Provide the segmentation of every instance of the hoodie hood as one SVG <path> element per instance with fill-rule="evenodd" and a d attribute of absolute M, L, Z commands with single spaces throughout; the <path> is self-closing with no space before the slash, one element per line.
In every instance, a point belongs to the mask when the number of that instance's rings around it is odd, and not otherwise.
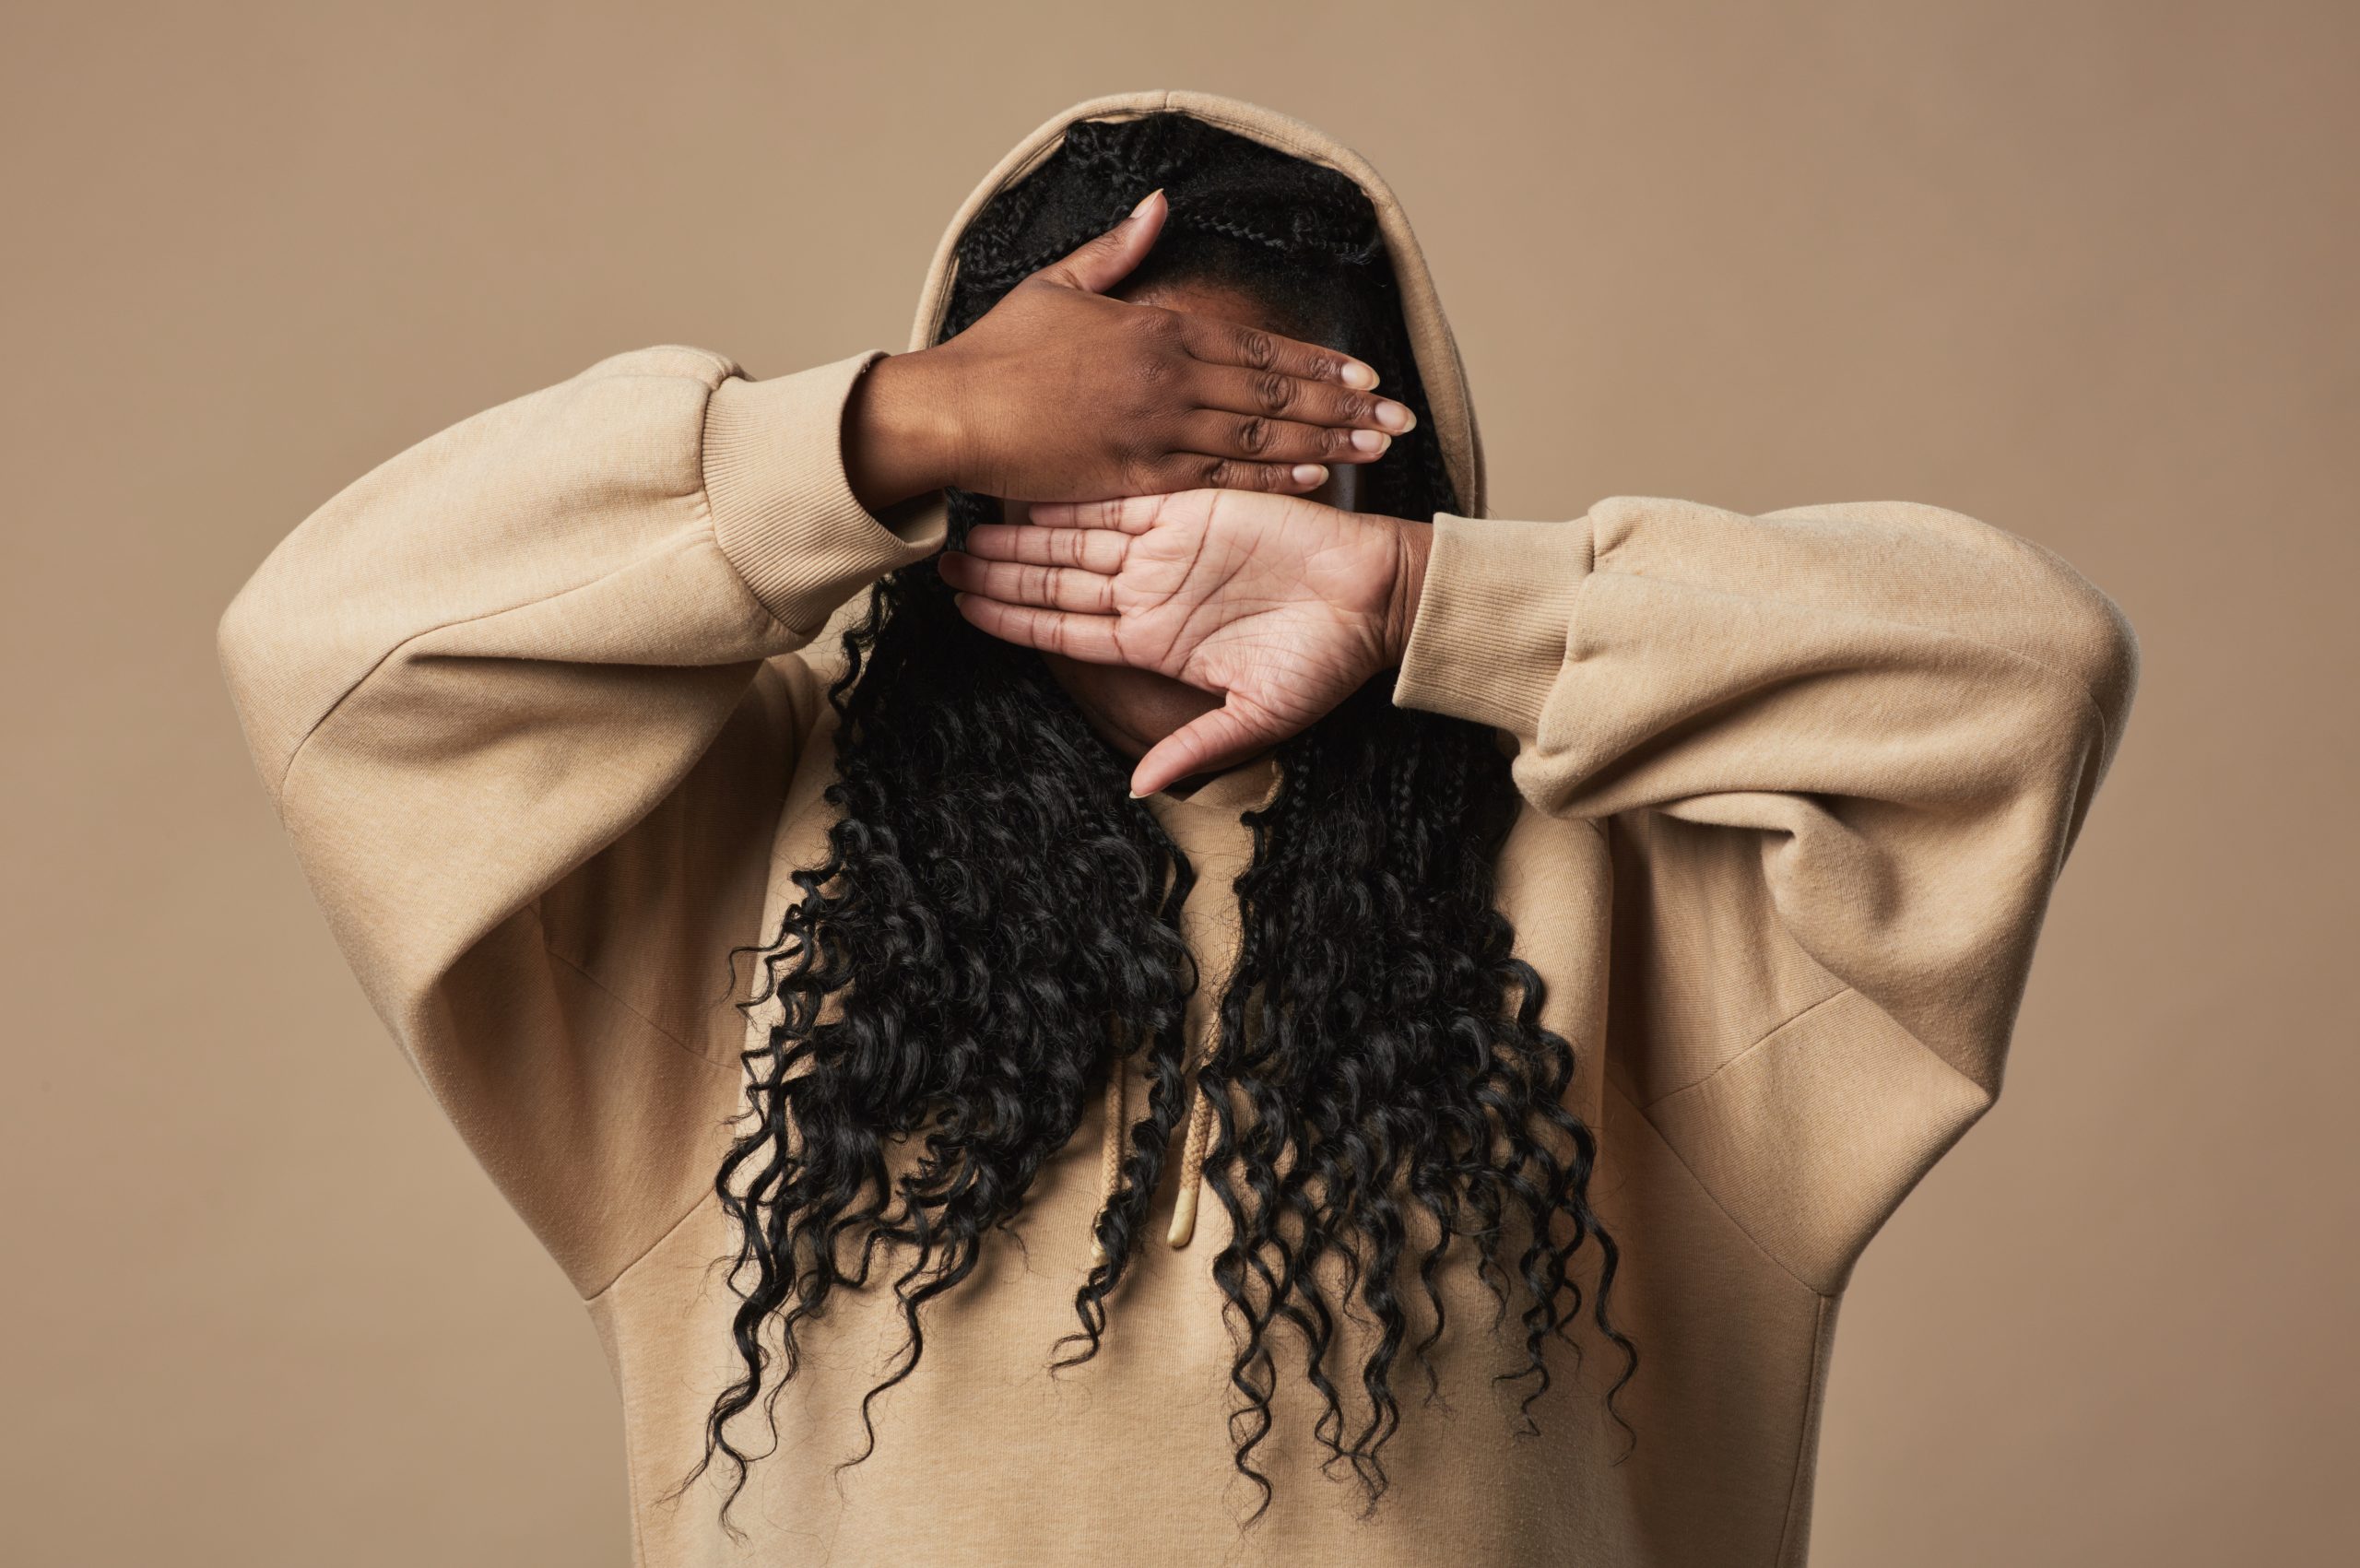
<path fill-rule="evenodd" d="M 1071 125 L 1083 120 L 1124 120 L 1166 111 L 1186 113 L 1352 179 L 1373 203 L 1398 289 L 1410 341 L 1445 460 L 1467 517 L 1486 514 L 1482 452 L 1462 361 L 1419 243 L 1395 195 L 1366 159 L 1333 136 L 1280 112 L 1221 95 L 1181 89 L 1156 89 L 1114 94 L 1084 100 L 1059 112 L 1019 142 L 974 187 L 951 219 L 935 251 L 917 305 L 908 346 L 913 352 L 937 345 L 956 272 L 956 248 L 974 218 L 1000 192 L 1020 183 L 1055 152 Z"/>
<path fill-rule="evenodd" d="M 1180 112 L 1351 178 L 1373 202 L 1402 303 L 1408 336 L 1442 454 L 1466 517 L 1484 516 L 1485 494 L 1482 452 L 1463 365 L 1424 257 L 1397 197 L 1366 159 L 1334 137 L 1279 111 L 1218 95 L 1179 88 L 1113 94 L 1079 102 L 1056 114 L 1019 142 L 974 188 L 952 218 L 936 249 L 918 301 L 908 348 L 919 351 L 938 344 L 955 278 L 959 242 L 980 211 L 999 193 L 1021 183 L 1054 153 L 1073 124 L 1088 120 L 1131 119 L 1160 112 Z M 1215 1121 L 1210 1095 L 1200 1088 L 1197 1061 L 1183 1063 L 1190 1108 L 1179 1173 L 1179 1188 L 1166 1240 L 1174 1248 L 1187 1246 L 1193 1233 Z M 1116 1058 L 1108 1071 L 1098 1204 L 1092 1219 L 1092 1256 L 1102 1266 L 1108 1257 L 1095 1235 L 1099 1220 L 1119 1188 L 1123 1153 L 1132 1124 L 1126 1058 Z M 1276 770 L 1265 761 L 1239 768 L 1209 784 L 1196 797 L 1199 807 L 1228 810 L 1267 802 L 1276 784 Z"/>

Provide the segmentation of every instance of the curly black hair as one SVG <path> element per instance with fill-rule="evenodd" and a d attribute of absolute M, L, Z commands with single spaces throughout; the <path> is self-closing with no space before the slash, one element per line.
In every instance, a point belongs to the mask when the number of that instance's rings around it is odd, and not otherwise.
<path fill-rule="evenodd" d="M 1178 922 L 1197 873 L 1037 654 L 973 629 L 928 559 L 881 579 L 843 642 L 846 667 L 827 693 L 839 720 L 827 857 L 792 874 L 801 896 L 760 955 L 779 1017 L 749 1061 L 749 1118 L 715 1180 L 742 1243 L 729 1265 L 741 1374 L 710 1411 L 704 1455 L 674 1495 L 724 1455 L 743 1489 L 749 1459 L 725 1429 L 760 1397 L 778 1334 L 785 1379 L 797 1369 L 797 1330 L 839 1287 L 864 1288 L 879 1250 L 899 1254 L 895 1290 L 909 1335 L 898 1365 L 861 1403 L 871 1454 L 870 1401 L 913 1371 L 924 1350 L 920 1308 L 974 1271 L 988 1231 L 1009 1229 L 1042 1166 L 1069 1143 L 1116 1058 L 1143 1052 L 1150 1095 L 1097 1231 L 1106 1256 L 1076 1291 L 1081 1362 L 1095 1354 L 1184 1105 L 1184 1015 L 1199 978 Z M 1587 1199 L 1597 1140 L 1567 1105 L 1575 1053 L 1539 1021 L 1543 985 L 1494 903 L 1494 862 L 1520 801 L 1489 727 L 1392 705 L 1387 671 L 1276 751 L 1282 780 L 1268 808 L 1247 812 L 1254 858 L 1234 883 L 1243 938 L 1199 1079 L 1219 1117 L 1206 1175 L 1233 1230 L 1211 1268 L 1233 1320 L 1235 1468 L 1272 1497 L 1251 1456 L 1273 1427 L 1273 1326 L 1300 1333 L 1329 1466 L 1350 1463 L 1372 1508 L 1387 1485 L 1378 1452 L 1400 1421 L 1390 1375 L 1408 1331 L 1400 1274 L 1412 1220 L 1438 1237 L 1415 1261 L 1435 1326 L 1411 1348 L 1436 1395 L 1428 1350 L 1443 1331 L 1435 1272 L 1449 1247 L 1468 1242 L 1504 1318 L 1520 1281 L 1525 1363 L 1497 1379 L 1535 1378 L 1522 1412 L 1551 1385 L 1543 1345 L 1581 1315 L 1575 1253 L 1599 1248 L 1594 1317 L 1626 1360 L 1606 1404 L 1636 1370 L 1637 1350 L 1607 1313 L 1618 1250 Z M 1117 292 L 1199 280 L 1239 289 L 1265 305 L 1286 332 L 1363 358 L 1420 421 L 1361 476 L 1360 510 L 1422 520 L 1459 506 L 1426 403 L 1374 205 L 1351 179 L 1185 113 L 1073 124 L 1052 156 L 983 207 L 961 238 L 941 340 L 971 326 L 1017 282 L 1111 226 L 1150 190 L 1166 189 L 1170 216 L 1153 251 Z M 1352 1291 L 1382 1332 L 1360 1373 L 1367 1417 L 1349 1436 L 1342 1396 L 1323 1367 Z M 995 498 L 951 491 L 950 546 L 1000 512 Z M 895 1177 L 888 1154 L 917 1138 L 926 1156 Z M 1320 1274 L 1342 1270 L 1342 1298 L 1326 1300 Z"/>

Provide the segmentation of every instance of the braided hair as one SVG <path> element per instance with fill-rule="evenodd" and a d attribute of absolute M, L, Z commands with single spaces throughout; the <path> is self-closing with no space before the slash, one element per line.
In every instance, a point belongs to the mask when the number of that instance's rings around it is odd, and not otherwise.
<path fill-rule="evenodd" d="M 826 858 L 791 875 L 802 895 L 760 953 L 780 1019 L 749 1053 L 749 1116 L 714 1184 L 741 1240 L 729 1271 L 741 1373 L 709 1412 L 704 1454 L 675 1495 L 721 1455 L 736 1468 L 723 1522 L 749 1465 L 727 1431 L 783 1360 L 765 1413 L 798 1363 L 797 1328 L 891 1251 L 907 1339 L 896 1366 L 861 1401 L 867 1458 L 877 1444 L 870 1402 L 913 1372 L 924 1350 L 921 1307 L 973 1272 L 1121 1058 L 1143 1055 L 1149 1112 L 1132 1131 L 1097 1235 L 1108 1256 L 1076 1289 L 1073 1366 L 1094 1357 L 1185 1108 L 1184 1016 L 1199 978 L 1178 922 L 1197 873 L 1038 655 L 966 623 L 929 558 L 882 578 L 843 642 L 846 667 L 827 691 L 840 723 Z M 1607 1404 L 1636 1371 L 1637 1350 L 1607 1314 L 1618 1250 L 1587 1199 L 1597 1140 L 1565 1103 L 1575 1064 L 1569 1043 L 1538 1022 L 1544 986 L 1494 902 L 1494 862 L 1520 801 L 1489 727 L 1392 704 L 1386 671 L 1276 750 L 1281 784 L 1267 808 L 1246 812 L 1254 857 L 1234 884 L 1243 938 L 1200 1081 L 1219 1118 L 1205 1173 L 1233 1232 L 1211 1267 L 1232 1325 L 1234 1463 L 1269 1502 L 1274 1490 L 1252 1456 L 1273 1428 L 1277 1327 L 1300 1334 L 1328 1468 L 1349 1464 L 1372 1509 L 1388 1484 L 1378 1454 L 1401 1420 L 1391 1375 L 1409 1331 L 1400 1274 L 1413 1221 L 1436 1236 L 1414 1259 L 1434 1326 L 1410 1348 L 1437 1397 L 1430 1350 L 1444 1331 L 1437 1273 L 1449 1248 L 1469 1245 L 1504 1319 L 1520 1284 L 1523 1363 L 1493 1380 L 1533 1379 L 1519 1416 L 1552 1385 L 1543 1346 L 1582 1314 L 1575 1255 L 1593 1241 L 1601 1256 L 1593 1313 L 1626 1362 Z M 1374 206 L 1351 179 L 1182 113 L 1073 124 L 1052 156 L 983 207 L 961 237 L 941 339 L 972 326 L 1016 283 L 1110 226 L 1158 185 L 1170 201 L 1164 230 L 1122 291 L 1199 280 L 1246 291 L 1291 335 L 1364 359 L 1419 422 L 1361 476 L 1360 510 L 1422 520 L 1458 506 L 1417 370 Z M 1358 1375 L 1367 1411 L 1355 1426 L 1326 1364 L 1352 1292 L 1381 1331 Z M 1000 512 L 995 498 L 951 490 L 950 547 Z M 896 1175 L 888 1152 L 921 1138 L 926 1158 Z M 1341 1267 L 1345 1283 L 1331 1300 L 1320 1276 Z"/>

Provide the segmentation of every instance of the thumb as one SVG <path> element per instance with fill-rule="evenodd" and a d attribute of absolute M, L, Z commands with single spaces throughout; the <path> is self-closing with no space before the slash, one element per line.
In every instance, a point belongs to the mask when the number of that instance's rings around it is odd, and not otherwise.
<path fill-rule="evenodd" d="M 1130 786 L 1135 798 L 1158 793 L 1185 778 L 1243 760 L 1259 749 L 1263 739 L 1248 723 L 1233 696 L 1222 706 L 1201 714 L 1150 749 L 1134 769 Z"/>
<path fill-rule="evenodd" d="M 1126 277 L 1143 259 L 1158 237 L 1169 206 L 1161 186 L 1144 198 L 1121 222 L 1034 275 L 1037 281 L 1092 293 L 1103 293 Z"/>

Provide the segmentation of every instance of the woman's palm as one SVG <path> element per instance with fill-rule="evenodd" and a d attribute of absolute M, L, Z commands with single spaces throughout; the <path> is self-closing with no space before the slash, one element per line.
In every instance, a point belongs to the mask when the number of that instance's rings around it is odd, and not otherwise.
<path fill-rule="evenodd" d="M 1395 579 L 1390 538 L 1358 516 L 1305 501 L 1277 509 L 1266 496 L 1241 506 L 1241 492 L 1207 489 L 1168 499 L 1153 525 L 1132 536 L 1111 583 L 1115 619 L 1113 634 L 1126 664 L 1163 673 L 1207 690 L 1222 692 L 1265 744 L 1305 727 L 1355 690 L 1384 664 L 1384 620 Z"/>
<path fill-rule="evenodd" d="M 1083 503 L 1032 503 L 1030 525 L 980 525 L 940 564 L 970 620 L 995 636 L 1070 658 L 1153 671 L 1221 695 L 1225 701 L 1158 743 L 1134 771 L 1152 786 L 1241 759 L 1307 727 L 1401 654 L 1416 595 L 1404 527 L 1398 520 L 1344 512 L 1302 499 L 1248 490 L 1207 489 Z"/>

